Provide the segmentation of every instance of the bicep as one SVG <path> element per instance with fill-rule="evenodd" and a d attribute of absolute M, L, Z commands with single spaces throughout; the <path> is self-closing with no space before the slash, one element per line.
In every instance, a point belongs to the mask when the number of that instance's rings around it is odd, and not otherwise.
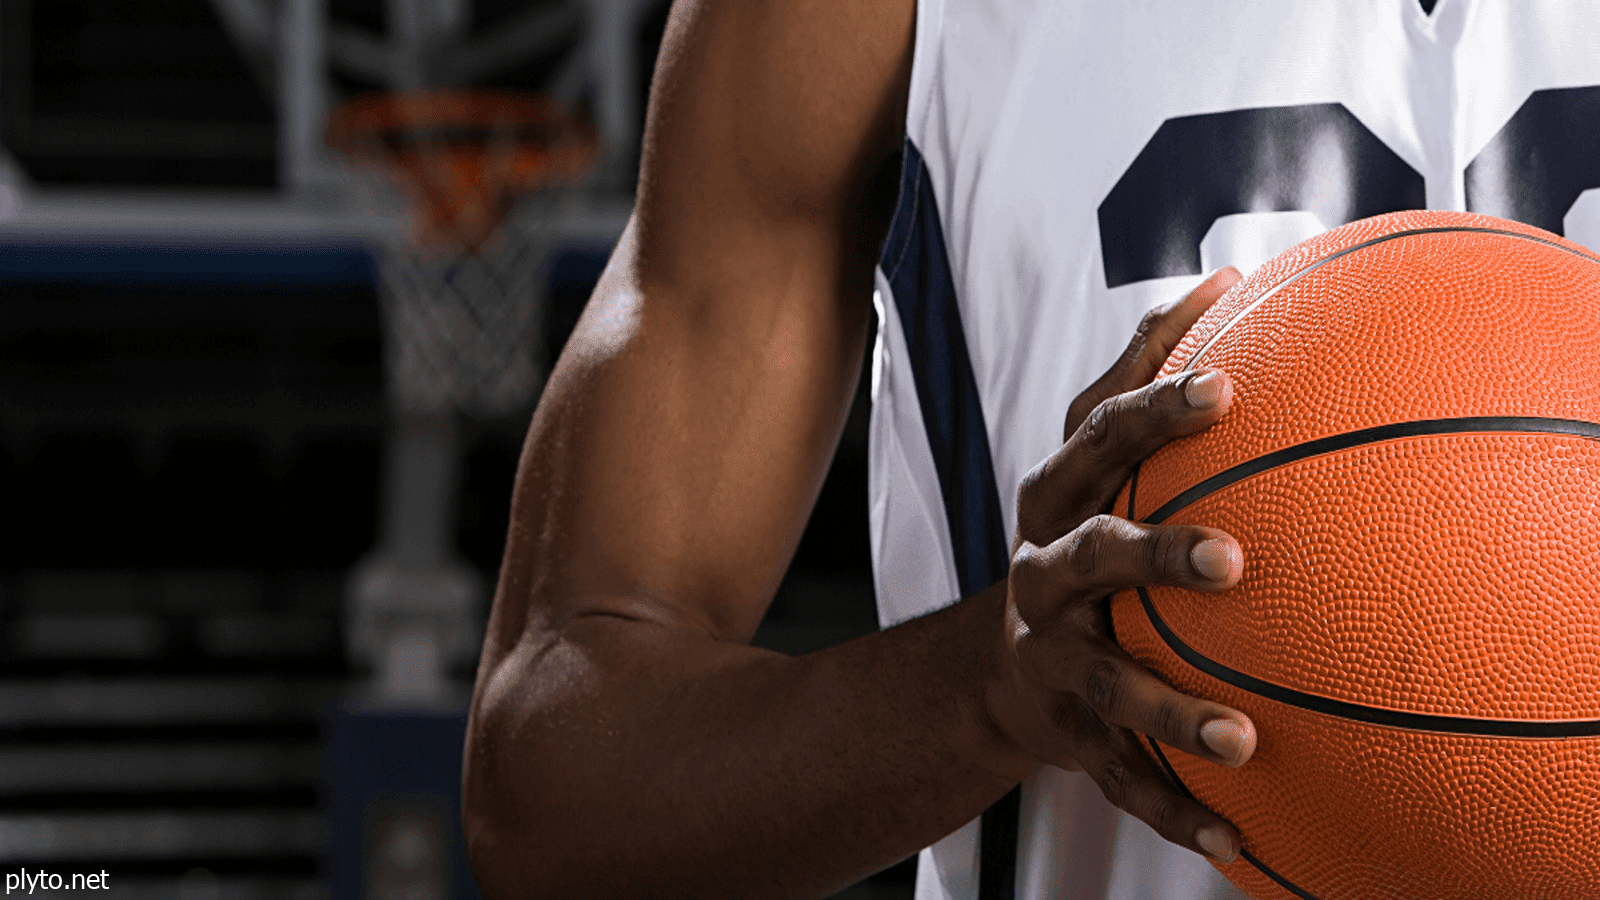
<path fill-rule="evenodd" d="M 636 212 L 553 375 L 537 410 L 518 476 L 508 550 L 487 652 L 496 658 L 530 630 L 549 631 L 575 616 L 600 613 L 692 627 L 720 640 L 749 640 L 792 554 L 842 428 L 865 345 L 873 261 L 867 248 L 884 221 L 870 205 L 873 179 L 896 148 L 910 41 L 911 2 L 700 0 L 676 8 L 657 72 Z"/>

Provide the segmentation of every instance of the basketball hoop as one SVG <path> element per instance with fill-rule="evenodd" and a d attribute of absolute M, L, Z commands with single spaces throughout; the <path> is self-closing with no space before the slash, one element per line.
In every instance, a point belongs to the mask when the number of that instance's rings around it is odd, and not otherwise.
<path fill-rule="evenodd" d="M 409 235 L 390 241 L 381 255 L 382 297 L 388 342 L 389 389 L 392 400 L 404 411 L 436 413 L 456 410 L 490 416 L 510 415 L 525 408 L 542 382 L 542 360 L 535 359 L 540 269 L 547 247 L 544 232 L 558 210 L 561 191 L 584 177 L 599 156 L 596 133 L 560 104 L 539 95 L 499 91 L 428 90 L 363 96 L 343 104 L 330 116 L 325 139 L 347 161 L 346 174 L 364 200 L 378 209 L 393 208 L 397 197 L 411 210 Z"/>
<path fill-rule="evenodd" d="M 381 542 L 353 571 L 347 596 L 351 656 L 374 665 L 376 693 L 388 703 L 430 703 L 449 695 L 446 674 L 454 663 L 469 662 L 481 630 L 474 618 L 482 592 L 477 574 L 458 559 L 450 540 L 458 475 L 458 413 L 504 418 L 527 410 L 542 383 L 543 369 L 536 349 L 542 309 L 542 269 L 564 188 L 580 180 L 600 156 L 594 131 L 557 103 L 535 95 L 506 92 L 433 90 L 365 96 L 338 107 L 328 122 L 325 139 L 346 161 L 345 173 L 360 197 L 379 212 L 409 209 L 410 229 L 389 238 L 381 249 L 379 294 L 386 335 L 387 387 L 392 409 Z"/>
<path fill-rule="evenodd" d="M 414 242 L 441 250 L 475 252 L 497 233 L 518 195 L 569 185 L 587 173 L 596 160 L 599 147 L 595 133 L 562 105 L 540 95 L 497 91 L 427 90 L 362 96 L 341 105 L 329 118 L 326 141 L 358 169 L 386 173 L 414 200 Z"/>

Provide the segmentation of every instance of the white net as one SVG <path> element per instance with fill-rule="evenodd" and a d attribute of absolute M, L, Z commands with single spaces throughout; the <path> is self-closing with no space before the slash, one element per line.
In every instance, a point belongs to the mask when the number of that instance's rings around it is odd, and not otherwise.
<path fill-rule="evenodd" d="M 541 344 L 543 243 L 506 228 L 492 244 L 458 256 L 441 256 L 401 243 L 386 248 L 380 256 L 382 310 L 385 326 L 388 392 L 392 401 L 405 412 L 436 413 L 457 410 L 471 415 L 495 417 L 519 413 L 529 405 L 542 385 L 543 359 Z"/>
<path fill-rule="evenodd" d="M 364 205 L 390 217 L 409 209 L 411 234 L 393 236 L 379 252 L 389 398 L 402 413 L 436 414 L 454 411 L 491 418 L 525 412 L 542 386 L 545 360 L 542 346 L 543 272 L 553 222 L 563 211 L 566 191 L 590 166 L 597 148 L 591 132 L 558 106 L 536 97 L 485 93 L 436 91 L 371 97 L 349 103 L 330 120 L 329 142 L 341 151 L 346 179 Z"/>
<path fill-rule="evenodd" d="M 351 648 L 356 657 L 375 664 L 380 694 L 390 702 L 418 702 L 443 695 L 450 660 L 471 659 L 474 609 L 481 595 L 472 570 L 457 559 L 452 528 L 459 472 L 458 415 L 505 419 L 528 411 L 543 383 L 544 270 L 557 219 L 567 212 L 565 186 L 578 182 L 599 150 L 591 129 L 537 97 L 467 91 L 429 91 L 354 98 L 330 116 L 327 139 L 343 161 L 346 180 L 359 200 L 390 222 L 406 216 L 411 228 L 388 230 L 377 254 L 391 427 L 381 542 L 353 573 L 349 586 Z"/>

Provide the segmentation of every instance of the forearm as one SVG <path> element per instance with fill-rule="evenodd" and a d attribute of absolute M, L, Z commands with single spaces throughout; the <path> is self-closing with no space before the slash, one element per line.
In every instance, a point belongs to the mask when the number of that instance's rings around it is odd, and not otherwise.
<path fill-rule="evenodd" d="M 1037 765 L 1004 743 L 987 720 L 984 695 L 997 651 L 1006 594 L 1002 585 L 938 613 L 825 651 L 796 658 L 713 640 L 682 630 L 609 616 L 581 617 L 540 641 L 524 640 L 485 681 L 475 707 L 466 776 L 467 819 L 475 862 L 490 896 L 821 896 L 924 847 L 973 818 Z"/>

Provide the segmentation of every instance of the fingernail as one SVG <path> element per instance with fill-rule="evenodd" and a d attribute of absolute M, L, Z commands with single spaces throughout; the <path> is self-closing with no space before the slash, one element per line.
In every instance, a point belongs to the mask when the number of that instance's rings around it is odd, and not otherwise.
<path fill-rule="evenodd" d="M 1218 826 L 1207 826 L 1196 833 L 1196 843 L 1212 857 L 1222 863 L 1230 863 L 1237 857 L 1237 851 L 1234 847 L 1233 842 L 1222 828 Z"/>
<path fill-rule="evenodd" d="M 1191 551 L 1191 561 L 1196 571 L 1204 577 L 1214 581 L 1224 581 L 1230 576 L 1232 567 L 1232 548 L 1226 540 L 1219 538 L 1212 538 L 1197 543 Z"/>
<path fill-rule="evenodd" d="M 1220 371 L 1211 370 L 1189 379 L 1185 387 L 1186 399 L 1192 407 L 1200 409 L 1210 409 L 1218 405 L 1223 394 L 1224 376 Z"/>
<path fill-rule="evenodd" d="M 1205 746 L 1218 756 L 1230 763 L 1237 758 L 1242 746 L 1243 730 L 1239 724 L 1232 719 L 1221 718 L 1205 723 L 1200 732 L 1201 739 Z"/>

